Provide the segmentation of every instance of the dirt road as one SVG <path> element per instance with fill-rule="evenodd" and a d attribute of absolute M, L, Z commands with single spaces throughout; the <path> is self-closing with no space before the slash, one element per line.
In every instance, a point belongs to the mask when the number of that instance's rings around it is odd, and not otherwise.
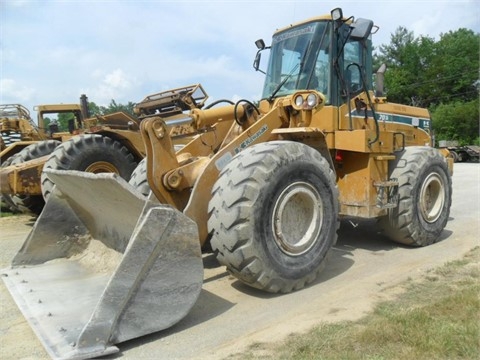
<path fill-rule="evenodd" d="M 430 269 L 461 257 L 470 249 L 479 245 L 480 221 L 480 165 L 467 163 L 456 164 L 453 180 L 453 202 L 450 219 L 439 243 L 425 248 L 410 248 L 391 243 L 375 232 L 372 221 L 353 223 L 346 221 L 342 222 L 338 242 L 326 269 L 316 283 L 304 290 L 286 295 L 270 295 L 248 288 L 228 275 L 216 262 L 211 255 L 205 257 L 205 277 L 203 289 L 198 301 L 189 315 L 173 328 L 118 345 L 121 352 L 107 358 L 138 359 L 219 359 L 240 351 L 249 344 L 260 341 L 275 341 L 292 332 L 302 332 L 322 321 L 354 320 L 366 314 L 378 301 L 392 297 L 402 289 L 396 285 L 407 279 L 419 277 Z M 2 281 L 0 288 L 0 358 L 5 359 L 45 359 L 49 358 L 11 298 Z M 31 219 L 26 216 L 0 219 L 0 268 L 6 267 L 23 242 L 32 225 Z"/>

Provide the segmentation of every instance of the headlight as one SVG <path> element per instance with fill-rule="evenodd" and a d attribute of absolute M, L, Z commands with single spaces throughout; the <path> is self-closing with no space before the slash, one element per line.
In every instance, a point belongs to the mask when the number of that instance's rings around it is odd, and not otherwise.
<path fill-rule="evenodd" d="M 302 96 L 300 95 L 298 95 L 295 99 L 295 103 L 297 107 L 301 107 L 303 104 L 304 100 Z"/>
<path fill-rule="evenodd" d="M 289 100 L 291 101 L 293 100 L 292 106 L 298 111 L 310 110 L 315 109 L 319 110 L 323 105 L 325 99 L 323 94 L 313 91 L 307 91 L 303 90 L 293 95 L 293 99 Z"/>
<path fill-rule="evenodd" d="M 317 106 L 318 104 L 318 100 L 317 96 L 313 93 L 312 93 L 307 96 L 307 104 L 309 108 L 313 108 Z"/>

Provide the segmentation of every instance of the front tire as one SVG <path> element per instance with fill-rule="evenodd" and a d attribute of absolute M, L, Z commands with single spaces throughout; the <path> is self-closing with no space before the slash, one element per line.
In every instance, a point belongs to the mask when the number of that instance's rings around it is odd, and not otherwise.
<path fill-rule="evenodd" d="M 129 150 L 119 142 L 108 137 L 96 134 L 87 134 L 74 137 L 58 146 L 48 159 L 44 166 L 44 169 L 73 170 L 97 173 L 103 173 L 108 172 L 117 174 L 128 181 L 133 171 L 137 165 L 137 162 Z M 54 183 L 50 180 L 45 172 L 42 172 L 41 178 L 42 184 L 42 193 L 45 200 L 47 200 L 54 187 Z"/>
<path fill-rule="evenodd" d="M 392 165 L 391 178 L 397 178 L 399 182 L 399 203 L 397 207 L 389 210 L 389 215 L 381 218 L 380 223 L 387 236 L 396 242 L 413 246 L 426 246 L 437 242 L 449 218 L 452 195 L 452 184 L 445 158 L 435 148 L 423 147 L 407 147 Z"/>
<path fill-rule="evenodd" d="M 327 161 L 314 149 L 300 143 L 284 141 L 274 141 L 253 146 L 239 153 L 222 171 L 212 191 L 212 198 L 209 204 L 209 216 L 208 227 L 211 234 L 211 245 L 220 263 L 226 266 L 227 270 L 243 282 L 253 287 L 274 293 L 280 292 L 285 293 L 302 288 L 315 279 L 323 268 L 327 257 L 337 238 L 337 231 L 339 224 L 338 192 L 334 174 Z"/>
<path fill-rule="evenodd" d="M 132 173 L 129 182 L 130 186 L 131 185 L 146 197 L 150 196 L 151 188 L 148 182 L 147 173 L 147 166 L 146 157 L 139 162 L 137 166 Z M 183 145 L 173 145 L 176 152 L 183 148 Z"/>

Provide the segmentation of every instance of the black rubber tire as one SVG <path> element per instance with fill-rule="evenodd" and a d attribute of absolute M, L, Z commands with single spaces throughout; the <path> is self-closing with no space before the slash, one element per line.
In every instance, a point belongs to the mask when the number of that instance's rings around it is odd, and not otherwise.
<path fill-rule="evenodd" d="M 459 151 L 458 153 L 457 151 L 458 158 L 458 162 L 464 162 L 468 161 L 469 156 L 468 155 L 465 151 Z"/>
<path fill-rule="evenodd" d="M 399 182 L 398 192 L 399 196 L 399 205 L 395 208 L 389 209 L 389 215 L 380 219 L 380 225 L 390 239 L 396 242 L 412 246 L 426 246 L 437 242 L 448 220 L 449 216 L 452 198 L 452 182 L 445 159 L 436 148 L 420 147 L 407 147 L 397 158 L 390 168 L 391 178 L 396 178 Z"/>
<path fill-rule="evenodd" d="M 74 137 L 58 146 L 48 159 L 43 169 L 70 170 L 85 171 L 94 173 L 113 172 L 117 174 L 128 181 L 133 171 L 137 165 L 137 161 L 130 151 L 119 142 L 108 137 L 97 134 L 87 134 Z M 42 193 L 45 200 L 47 200 L 55 184 L 50 180 L 45 172 L 42 172 L 41 178 L 42 184 Z"/>
<path fill-rule="evenodd" d="M 139 162 L 137 166 L 133 172 L 129 181 L 129 184 L 135 188 L 141 193 L 145 196 L 148 197 L 151 191 L 151 188 L 148 182 L 147 175 L 147 168 L 146 157 Z M 177 145 L 177 143 L 174 147 L 175 151 L 178 151 L 184 147 L 184 145 Z"/>
<path fill-rule="evenodd" d="M 458 156 L 457 152 L 453 151 L 450 151 L 450 153 L 452 156 L 455 163 L 459 161 L 459 154 Z"/>
<path fill-rule="evenodd" d="M 325 159 L 315 150 L 303 144 L 289 141 L 273 141 L 250 147 L 235 156 L 221 172 L 212 190 L 212 196 L 209 206 L 208 228 L 211 235 L 210 242 L 219 262 L 227 267 L 228 271 L 243 282 L 253 287 L 272 293 L 286 293 L 300 289 L 315 279 L 324 267 L 326 259 L 332 247 L 336 243 L 339 218 L 338 190 L 334 173 Z M 276 213 L 278 220 L 272 221 Z"/>
<path fill-rule="evenodd" d="M 21 209 L 19 209 L 17 205 L 14 203 L 10 194 L 1 194 L 0 202 L 1 204 L 1 210 L 4 211 L 9 211 L 13 213 L 21 213 Z M 18 153 L 8 157 L 2 164 L 1 162 L 0 168 L 6 167 L 11 165 L 12 161 L 18 156 Z"/>
<path fill-rule="evenodd" d="M 140 161 L 135 169 L 132 173 L 129 183 L 131 185 L 141 193 L 145 196 L 148 197 L 150 193 L 151 189 L 148 182 L 147 175 L 147 168 L 146 157 Z"/>
<path fill-rule="evenodd" d="M 45 140 L 30 145 L 26 147 L 19 152 L 8 159 L 2 164 L 2 167 L 10 165 L 20 164 L 27 161 L 35 159 L 51 154 L 62 142 L 55 140 Z M 8 204 L 11 210 L 15 212 L 22 212 L 26 213 L 30 212 L 37 215 L 42 211 L 45 203 L 43 197 L 39 195 L 33 195 L 17 194 L 13 195 L 6 194 L 2 194 L 3 201 Z"/>
<path fill-rule="evenodd" d="M 19 156 L 19 153 L 17 153 L 9 157 L 3 162 L 2 162 L 0 167 L 5 167 L 10 166 L 12 162 L 15 158 Z"/>

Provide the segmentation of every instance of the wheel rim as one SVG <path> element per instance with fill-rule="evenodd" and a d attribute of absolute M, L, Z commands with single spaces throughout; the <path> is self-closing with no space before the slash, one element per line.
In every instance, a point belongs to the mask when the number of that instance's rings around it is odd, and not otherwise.
<path fill-rule="evenodd" d="M 431 223 L 435 222 L 439 218 L 442 213 L 445 201 L 445 197 L 444 186 L 443 182 L 440 176 L 436 173 L 433 173 L 428 175 L 428 176 L 423 183 L 420 192 L 420 205 L 421 213 L 423 218 L 426 222 Z"/>
<path fill-rule="evenodd" d="M 317 190 L 309 184 L 304 182 L 296 182 L 284 189 L 276 201 L 272 215 L 272 228 L 275 241 L 279 248 L 285 253 L 292 256 L 298 256 L 308 251 L 315 243 L 322 227 L 323 219 L 323 204 L 320 196 Z"/>
<path fill-rule="evenodd" d="M 112 173 L 119 174 L 118 169 L 112 164 L 108 162 L 101 161 L 90 164 L 85 170 L 85 172 L 96 173 Z"/>

